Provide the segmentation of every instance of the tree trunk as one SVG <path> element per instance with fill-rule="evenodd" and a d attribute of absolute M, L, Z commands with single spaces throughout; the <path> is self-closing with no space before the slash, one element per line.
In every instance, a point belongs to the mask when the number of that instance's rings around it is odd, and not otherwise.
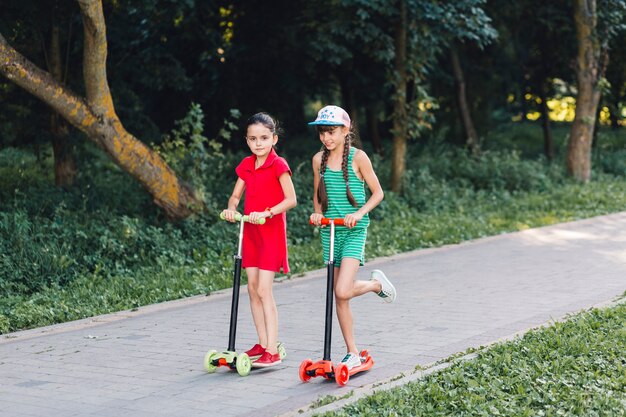
<path fill-rule="evenodd" d="M 619 101 L 614 99 L 609 103 L 610 121 L 611 129 L 615 131 L 619 129 L 620 128 L 619 119 L 620 121 L 619 110 Z"/>
<path fill-rule="evenodd" d="M 599 130 L 601 126 L 601 116 L 603 96 L 601 91 L 600 96 L 598 101 L 598 105 L 597 105 L 595 118 L 596 122 L 595 122 L 593 131 L 592 136 L 592 150 L 596 149 L 596 148 L 598 144 L 598 136 Z"/>
<path fill-rule="evenodd" d="M 407 76 L 406 64 L 407 42 L 407 9 L 406 0 L 399 0 L 399 20 L 396 25 L 395 32 L 395 55 L 394 62 L 396 79 L 395 84 L 394 111 L 393 126 L 392 130 L 393 134 L 392 168 L 391 177 L 391 190 L 397 193 L 402 192 L 402 180 L 405 170 L 405 162 L 407 143 L 407 117 L 406 98 Z"/>
<path fill-rule="evenodd" d="M 354 145 L 358 148 L 362 148 L 362 144 L 360 138 L 358 130 L 358 113 L 355 96 L 354 88 L 350 81 L 350 77 L 351 75 L 341 71 L 338 72 L 338 77 L 342 98 L 343 104 L 342 102 L 343 107 L 350 116 L 352 124 L 352 128 L 355 134 L 353 145 Z"/>
<path fill-rule="evenodd" d="M 125 130 L 115 112 L 106 77 L 106 49 L 105 26 L 101 0 L 79 0 L 85 33 L 84 48 L 84 73 L 86 92 L 86 99 L 78 96 L 58 82 L 48 73 L 40 69 L 27 60 L 8 44 L 4 37 L 0 34 L 0 72 L 12 81 L 43 101 L 75 127 L 86 133 L 89 138 L 108 153 L 115 163 L 141 183 L 153 197 L 154 202 L 164 210 L 167 216 L 173 219 L 182 219 L 204 208 L 204 203 L 197 197 L 189 186 L 179 181 L 175 174 L 162 158 Z"/>
<path fill-rule="evenodd" d="M 468 147 L 472 154 L 477 155 L 480 153 L 478 138 L 472 119 L 467 99 L 466 89 L 466 85 L 463 71 L 457 51 L 453 45 L 450 49 L 450 55 L 455 82 L 457 103 L 465 135 L 466 145 Z"/>
<path fill-rule="evenodd" d="M 374 150 L 378 155 L 383 156 L 384 152 L 379 131 L 378 119 L 375 112 L 369 105 L 366 109 L 366 120 L 367 118 L 368 131 Z"/>
<path fill-rule="evenodd" d="M 549 161 L 554 161 L 554 144 L 550 121 L 549 116 L 549 109 L 547 103 L 548 95 L 549 93 L 548 80 L 544 79 L 541 85 L 540 93 L 541 105 L 541 113 L 542 125 L 544 140 L 544 153 L 546 157 Z"/>
<path fill-rule="evenodd" d="M 52 135 L 52 140 L 54 159 L 54 163 L 55 185 L 58 187 L 69 188 L 73 185 L 77 170 L 70 143 L 69 142 L 69 127 L 65 120 L 60 117 L 59 113 L 53 111 L 50 118 L 50 127 Z M 52 76 L 59 84 L 63 84 L 63 68 L 61 55 L 60 38 L 60 28 L 54 12 L 52 26 L 50 46 L 48 51 L 49 61 L 49 70 Z"/>
<path fill-rule="evenodd" d="M 593 132 L 596 119 L 596 112 L 600 97 L 600 90 L 598 86 L 599 72 L 600 45 L 596 33 L 597 16 L 596 11 L 596 0 L 575 0 L 574 12 L 578 52 L 576 62 L 576 70 L 578 93 L 576 101 L 576 110 L 575 119 L 571 128 L 568 147 L 567 162 L 568 173 L 579 181 L 588 182 L 591 176 L 591 145 Z"/>

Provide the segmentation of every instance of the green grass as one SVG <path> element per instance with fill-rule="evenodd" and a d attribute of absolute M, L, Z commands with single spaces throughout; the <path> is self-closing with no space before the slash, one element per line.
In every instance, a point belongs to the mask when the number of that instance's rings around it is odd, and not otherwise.
<path fill-rule="evenodd" d="M 370 416 L 522 416 L 626 416 L 626 302 L 608 309 L 594 309 L 548 327 L 532 331 L 513 341 L 499 344 L 478 353 L 477 358 L 457 362 L 448 368 L 429 375 L 420 380 L 386 391 L 380 391 L 340 410 L 325 413 L 323 417 Z"/>

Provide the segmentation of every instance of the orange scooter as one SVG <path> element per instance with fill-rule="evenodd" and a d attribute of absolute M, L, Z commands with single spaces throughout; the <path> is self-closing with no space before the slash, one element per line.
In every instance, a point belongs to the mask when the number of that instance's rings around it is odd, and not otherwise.
<path fill-rule="evenodd" d="M 330 225 L 330 241 L 329 260 L 327 263 L 327 280 L 326 303 L 325 331 L 324 348 L 324 355 L 322 360 L 314 362 L 310 359 L 303 360 L 299 368 L 299 377 L 304 382 L 308 382 L 311 378 L 321 376 L 327 379 L 335 379 L 338 385 L 343 386 L 348 382 L 350 376 L 371 369 L 375 362 L 366 350 L 360 351 L 361 363 L 362 364 L 349 370 L 345 363 L 340 363 L 334 366 L 331 360 L 332 313 L 333 306 L 334 286 L 334 270 L 335 266 L 334 257 L 334 238 L 336 226 L 344 226 L 344 219 L 334 219 L 322 218 L 322 225 Z"/>

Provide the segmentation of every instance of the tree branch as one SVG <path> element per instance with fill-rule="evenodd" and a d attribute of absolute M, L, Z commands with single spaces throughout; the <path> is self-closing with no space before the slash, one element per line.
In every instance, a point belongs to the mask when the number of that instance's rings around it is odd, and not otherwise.
<path fill-rule="evenodd" d="M 115 112 L 106 74 L 107 42 L 106 37 L 106 27 L 101 0 L 78 0 L 81 12 L 84 29 L 84 45 L 83 68 L 87 100 L 94 112 L 98 115 L 117 120 L 118 118 Z"/>
<path fill-rule="evenodd" d="M 77 128 L 89 134 L 90 128 L 96 123 L 96 118 L 83 99 L 54 79 L 52 75 L 33 64 L 8 44 L 5 38 L 0 33 L 0 73 L 27 91 L 47 104 Z"/>

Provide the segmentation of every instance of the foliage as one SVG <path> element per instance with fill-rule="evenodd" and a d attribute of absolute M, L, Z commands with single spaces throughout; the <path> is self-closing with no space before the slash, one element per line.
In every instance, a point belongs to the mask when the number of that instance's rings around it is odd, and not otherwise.
<path fill-rule="evenodd" d="M 155 146 L 155 150 L 159 153 L 180 178 L 191 183 L 199 197 L 205 201 L 210 206 L 214 207 L 215 197 L 208 188 L 215 189 L 215 185 L 221 182 L 227 161 L 222 150 L 222 142 L 228 142 L 239 127 L 235 124 L 242 114 L 236 109 L 231 109 L 230 116 L 223 121 L 223 126 L 218 133 L 218 139 L 211 140 L 204 136 L 204 113 L 198 104 L 192 103 L 186 116 L 182 119 L 175 122 L 176 126 L 169 135 L 166 135 L 161 144 Z M 212 184 L 213 187 L 207 188 L 206 183 Z"/>
<path fill-rule="evenodd" d="M 598 26 L 597 30 L 599 39 L 602 44 L 602 48 L 609 48 L 609 45 L 614 38 L 618 37 L 619 34 L 626 30 L 626 0 L 598 0 Z"/>
<path fill-rule="evenodd" d="M 303 11 L 308 20 L 305 24 L 307 51 L 317 70 L 328 79 L 328 70 L 336 78 L 342 90 L 343 100 L 351 108 L 350 96 L 355 95 L 359 101 L 382 102 L 378 107 L 389 105 L 389 97 L 394 100 L 399 69 L 395 67 L 394 29 L 399 25 L 397 7 L 389 7 L 388 3 L 377 1 L 366 2 L 355 0 L 346 0 L 339 2 L 330 1 L 311 3 Z M 411 138 L 417 138 L 426 130 L 431 129 L 434 122 L 433 111 L 438 107 L 437 102 L 429 93 L 428 77 L 437 62 L 437 57 L 444 53 L 449 45 L 456 40 L 470 43 L 475 42 L 481 47 L 493 41 L 497 34 L 483 8 L 485 2 L 481 0 L 466 0 L 450 3 L 431 1 L 407 1 L 408 17 L 407 61 L 406 71 L 411 82 L 406 92 L 408 112 L 414 116 L 408 120 L 407 132 Z M 381 85 L 381 89 L 373 90 L 371 85 Z"/>
<path fill-rule="evenodd" d="M 414 416 L 418 415 L 439 416 L 457 415 L 488 416 L 504 415 L 509 416 L 592 416 L 623 416 L 626 399 L 625 363 L 623 353 L 626 349 L 626 335 L 624 325 L 626 318 L 626 303 L 617 306 L 602 310 L 595 309 L 575 316 L 564 322 L 530 332 L 512 342 L 502 343 L 479 353 L 475 359 L 454 363 L 451 367 L 427 376 L 423 379 L 388 391 L 378 392 L 338 411 L 323 414 L 325 416 Z"/>

